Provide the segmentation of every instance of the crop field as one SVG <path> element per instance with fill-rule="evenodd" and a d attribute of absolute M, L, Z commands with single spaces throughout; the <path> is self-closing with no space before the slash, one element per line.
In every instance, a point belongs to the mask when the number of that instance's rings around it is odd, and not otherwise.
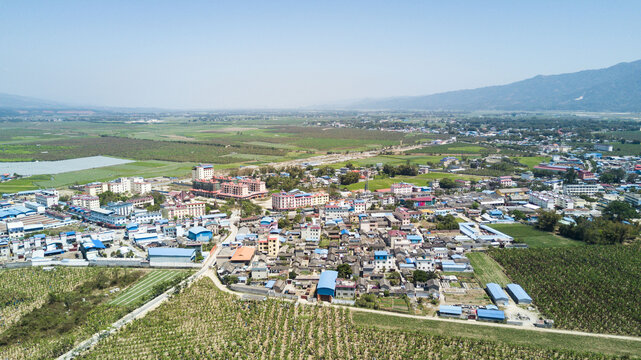
<path fill-rule="evenodd" d="M 56 140 L 48 141 L 45 145 L 34 143 L 26 143 L 10 145 L 3 145 L 0 154 L 0 159 L 27 158 L 39 160 L 59 160 L 78 157 L 78 153 L 87 156 L 105 155 L 138 160 L 155 160 L 185 162 L 231 163 L 239 160 L 232 157 L 221 158 L 221 156 L 235 153 L 263 155 L 286 156 L 288 151 L 281 149 L 224 142 L 159 141 L 109 136 L 102 136 L 98 137 L 91 137 L 77 138 L 70 140 Z"/>
<path fill-rule="evenodd" d="M 389 164 L 395 166 L 408 163 L 418 165 L 426 165 L 429 163 L 438 164 L 443 157 L 438 155 L 382 155 L 378 156 L 348 161 L 356 167 L 365 166 L 369 165 L 374 166 L 379 163 L 384 164 Z M 344 166 L 349 162 L 342 162 L 329 165 L 334 168 L 339 168 Z"/>
<path fill-rule="evenodd" d="M 435 179 L 440 179 L 447 178 L 456 179 L 477 180 L 483 178 L 479 176 L 450 173 L 441 173 L 431 172 L 427 174 L 422 174 L 415 176 L 400 176 L 381 178 L 377 178 L 370 180 L 368 185 L 370 190 L 373 191 L 381 189 L 389 188 L 392 184 L 400 182 L 407 182 L 419 186 L 425 186 L 430 184 L 428 183 Z M 354 190 L 363 189 L 365 186 L 365 182 L 359 182 L 345 186 L 350 190 Z"/>
<path fill-rule="evenodd" d="M 46 295 L 50 292 L 60 292 L 69 291 L 89 277 L 97 273 L 96 268 L 73 268 L 59 267 L 51 271 L 44 271 L 40 268 L 10 269 L 0 271 L 0 333 L 16 321 L 24 314 L 42 305 L 46 300 Z"/>
<path fill-rule="evenodd" d="M 474 269 L 475 278 L 477 278 L 481 286 L 485 288 L 486 284 L 492 282 L 497 283 L 502 286 L 506 285 L 511 282 L 498 263 L 485 253 L 481 252 L 472 252 L 466 255 Z"/>
<path fill-rule="evenodd" d="M 109 290 L 119 287 L 125 287 L 137 281 L 144 272 L 140 270 L 109 268 L 74 268 L 56 267 L 49 271 L 45 271 L 39 268 L 31 268 L 1 271 L 0 287 L 2 326 L 0 333 L 0 359 L 48 359 L 55 358 L 72 348 L 74 344 L 87 338 L 92 334 L 108 326 L 132 310 L 132 306 L 111 306 L 106 303 L 115 296 Z"/>
<path fill-rule="evenodd" d="M 423 147 L 418 149 L 407 151 L 406 154 L 478 154 L 490 151 L 490 149 L 479 145 L 463 143 L 451 143 L 453 144 L 435 145 L 431 145 Z"/>
<path fill-rule="evenodd" d="M 433 336 L 440 336 L 447 337 L 452 336 L 481 341 L 485 344 L 492 344 L 499 347 L 505 346 L 528 347 L 532 349 L 540 348 L 549 350 L 556 349 L 570 352 L 575 358 L 595 359 L 608 358 L 616 356 L 631 356 L 636 358 L 641 356 L 641 342 L 635 341 L 582 336 L 578 335 L 562 334 L 511 328 L 499 328 L 491 326 L 446 322 L 428 319 L 420 319 L 400 317 L 391 315 L 352 311 L 353 323 L 358 326 L 400 331 L 410 331 Z M 525 357 L 514 355 L 514 356 L 496 357 L 492 359 L 521 359 Z M 551 353 L 548 358 L 555 358 Z"/>
<path fill-rule="evenodd" d="M 33 123 L 34 130 L 26 131 L 10 127 L 0 140 L 0 161 L 60 160 L 75 157 L 81 153 L 85 156 L 100 154 L 142 160 L 158 160 L 182 162 L 194 162 L 227 163 L 247 161 L 248 155 L 266 155 L 280 157 L 286 160 L 296 152 L 309 153 L 324 153 L 328 151 L 348 151 L 363 150 L 393 145 L 410 144 L 424 139 L 424 135 L 409 135 L 395 132 L 372 130 L 327 128 L 286 125 L 278 125 L 279 121 L 265 120 L 262 124 L 254 122 L 241 122 L 235 125 L 193 123 L 186 120 L 152 124 L 114 123 L 91 123 L 79 121 L 67 121 L 59 123 Z M 244 154 L 244 157 L 234 158 L 232 154 Z M 261 159 L 250 159 L 257 162 Z"/>
<path fill-rule="evenodd" d="M 560 236 L 539 230 L 529 225 L 516 223 L 514 224 L 492 224 L 491 227 L 513 237 L 516 242 L 525 243 L 532 248 L 565 247 L 583 246 L 585 243 Z"/>
<path fill-rule="evenodd" d="M 164 282 L 169 281 L 186 273 L 181 270 L 154 270 L 146 275 L 144 278 L 126 290 L 116 298 L 109 303 L 112 305 L 124 306 L 134 304 L 145 298 L 151 294 L 154 287 L 155 286 Z"/>
<path fill-rule="evenodd" d="M 430 358 L 451 359 L 547 359 L 551 358 L 578 359 L 605 358 L 587 353 L 492 342 L 474 339 L 428 334 L 424 332 L 358 325 L 351 320 L 351 315 L 346 308 L 307 306 L 274 300 L 258 302 L 241 300 L 217 290 L 211 279 L 203 278 L 143 318 L 133 322 L 122 330 L 105 339 L 80 358 L 87 359 L 164 359 L 187 358 L 210 359 L 420 359 Z"/>
<path fill-rule="evenodd" d="M 521 250 L 510 249 L 494 250 L 489 253 L 505 270 L 510 279 L 519 284 L 530 294 L 542 313 L 555 320 L 555 326 L 560 328 L 600 333 L 641 336 L 641 304 L 639 297 L 641 290 L 641 246 L 637 245 L 624 245 L 588 246 L 561 248 L 544 248 Z"/>

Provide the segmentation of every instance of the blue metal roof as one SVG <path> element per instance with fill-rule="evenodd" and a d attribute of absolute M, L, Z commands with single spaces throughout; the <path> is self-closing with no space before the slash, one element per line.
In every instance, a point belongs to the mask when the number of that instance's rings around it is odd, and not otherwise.
<path fill-rule="evenodd" d="M 148 248 L 148 256 L 177 257 L 195 257 L 195 249 L 176 248 L 161 247 L 157 248 Z"/>
<path fill-rule="evenodd" d="M 105 245 L 99 240 L 95 239 L 92 239 L 92 240 L 94 247 L 94 248 L 101 249 L 105 249 Z"/>
<path fill-rule="evenodd" d="M 387 251 L 381 250 L 379 251 L 375 251 L 374 254 L 376 256 L 388 256 L 388 255 Z"/>
<path fill-rule="evenodd" d="M 271 280 L 267 281 L 267 282 L 265 286 L 267 288 L 272 289 L 276 281 L 274 280 Z"/>
<path fill-rule="evenodd" d="M 197 226 L 189 229 L 189 232 L 193 234 L 198 234 L 206 232 L 210 232 L 211 234 L 211 230 L 209 230 L 203 227 Z"/>
<path fill-rule="evenodd" d="M 338 276 L 338 272 L 331 270 L 326 270 L 321 273 L 317 287 L 317 291 L 319 295 L 329 295 L 333 297 L 336 285 L 336 280 Z"/>
<path fill-rule="evenodd" d="M 47 256 L 55 255 L 64 253 L 66 251 L 63 249 L 55 249 L 51 250 L 45 251 L 44 255 Z"/>
<path fill-rule="evenodd" d="M 503 311 L 499 310 L 478 309 L 477 312 L 477 316 L 480 318 L 495 320 L 503 320 L 505 319 L 505 315 Z"/>
<path fill-rule="evenodd" d="M 439 313 L 443 314 L 454 315 L 461 315 L 462 313 L 462 307 L 460 306 L 444 305 L 440 305 L 439 308 Z"/>
<path fill-rule="evenodd" d="M 495 283 L 487 283 L 486 287 L 489 294 L 493 301 L 508 301 L 508 297 L 507 296 L 501 287 L 501 286 Z"/>
<path fill-rule="evenodd" d="M 526 302 L 532 302 L 532 299 L 519 284 L 508 284 L 506 287 L 511 296 L 512 296 L 517 303 Z"/>

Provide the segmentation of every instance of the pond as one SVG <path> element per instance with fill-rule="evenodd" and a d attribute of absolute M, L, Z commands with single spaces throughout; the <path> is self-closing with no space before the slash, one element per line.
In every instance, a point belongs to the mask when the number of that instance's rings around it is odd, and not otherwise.
<path fill-rule="evenodd" d="M 40 175 L 47 174 L 55 174 L 101 167 L 124 164 L 134 162 L 130 160 L 103 156 L 87 157 L 55 161 L 17 162 L 0 162 L 0 174 L 8 173 L 12 174 L 16 173 L 22 176 Z"/>

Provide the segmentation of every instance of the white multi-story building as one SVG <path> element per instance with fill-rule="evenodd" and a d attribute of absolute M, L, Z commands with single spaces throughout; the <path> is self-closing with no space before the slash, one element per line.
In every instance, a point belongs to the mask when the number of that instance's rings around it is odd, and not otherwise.
<path fill-rule="evenodd" d="M 312 207 L 326 204 L 329 200 L 329 195 L 323 192 L 311 193 L 306 193 L 296 190 L 292 190 L 294 191 L 277 193 L 272 196 L 272 208 L 275 210 L 287 210 L 305 207 Z"/>
<path fill-rule="evenodd" d="M 37 203 L 47 207 L 57 206 L 59 201 L 59 194 L 57 190 L 53 189 L 43 190 L 35 194 L 35 200 Z"/>
<path fill-rule="evenodd" d="M 498 181 L 501 187 L 511 187 L 515 186 L 515 182 L 513 180 L 511 176 L 500 176 L 498 179 Z"/>
<path fill-rule="evenodd" d="M 152 223 L 156 221 L 160 221 L 162 219 L 162 215 L 161 212 L 149 212 L 145 210 L 136 210 L 131 216 L 132 221 L 133 221 L 139 224 L 150 223 Z"/>
<path fill-rule="evenodd" d="M 85 193 L 89 194 L 90 195 L 95 196 L 107 191 L 108 189 L 108 183 L 91 183 L 84 186 Z"/>
<path fill-rule="evenodd" d="M 416 263 L 417 270 L 420 270 L 429 272 L 433 272 L 435 269 L 435 263 L 434 259 L 424 258 L 419 258 L 421 259 L 416 259 L 415 263 Z"/>
<path fill-rule="evenodd" d="M 24 227 L 24 223 L 20 221 L 16 221 L 12 222 L 7 222 L 6 225 L 7 233 L 10 239 L 13 239 L 20 238 L 24 237 L 25 232 Z"/>
<path fill-rule="evenodd" d="M 133 181 L 132 184 L 132 192 L 138 194 L 143 195 L 151 192 L 152 186 L 151 188 L 151 183 L 142 180 L 138 181 Z"/>
<path fill-rule="evenodd" d="M 633 193 L 626 193 L 624 197 L 624 200 L 634 207 L 636 208 L 640 208 L 641 206 L 641 194 Z"/>
<path fill-rule="evenodd" d="M 374 266 L 376 270 L 380 272 L 384 272 L 395 268 L 394 257 L 387 253 L 387 251 L 374 251 Z"/>
<path fill-rule="evenodd" d="M 321 232 L 321 227 L 320 225 L 310 224 L 306 224 L 301 226 L 301 239 L 305 241 L 312 241 L 317 242 L 320 240 Z"/>
<path fill-rule="evenodd" d="M 406 183 L 396 183 L 391 185 L 391 192 L 396 195 L 411 195 L 414 187 L 414 185 Z"/>
<path fill-rule="evenodd" d="M 353 200 L 353 209 L 354 213 L 358 214 L 367 212 L 366 211 L 366 204 L 365 200 L 359 199 L 355 199 L 357 200 Z"/>
<path fill-rule="evenodd" d="M 209 164 L 201 164 L 197 166 L 195 166 L 192 170 L 192 180 L 208 180 L 213 178 L 214 174 L 214 170 L 213 165 Z"/>
<path fill-rule="evenodd" d="M 546 191 L 541 192 L 533 192 L 529 194 L 529 202 L 540 207 L 544 209 L 553 209 L 558 206 L 564 209 L 574 209 L 574 200 L 570 196 Z"/>
<path fill-rule="evenodd" d="M 199 202 L 194 202 L 190 203 L 183 203 L 168 207 L 165 208 L 167 213 L 166 217 L 169 219 L 177 218 L 182 219 L 186 217 L 197 217 L 205 215 L 205 203 Z"/>
<path fill-rule="evenodd" d="M 96 209 L 100 207 L 99 197 L 91 195 L 85 194 L 76 195 L 72 196 L 71 201 L 71 205 L 81 207 L 91 210 Z"/>
<path fill-rule="evenodd" d="M 601 185 L 597 184 L 567 184 L 563 186 L 563 193 L 567 195 L 574 196 L 584 195 L 591 196 L 593 195 L 602 189 Z"/>
<path fill-rule="evenodd" d="M 108 182 L 107 185 L 107 190 L 108 190 L 115 194 L 121 194 L 131 192 L 131 180 L 128 178 L 120 178 L 113 181 Z"/>

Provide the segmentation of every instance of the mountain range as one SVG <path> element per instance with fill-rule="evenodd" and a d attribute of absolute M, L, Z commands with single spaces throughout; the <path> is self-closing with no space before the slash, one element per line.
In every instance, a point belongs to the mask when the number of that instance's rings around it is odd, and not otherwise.
<path fill-rule="evenodd" d="M 453 91 L 429 95 L 359 100 L 343 107 L 352 109 L 373 110 L 515 110 L 533 111 L 556 110 L 602 112 L 641 112 L 641 60 L 632 62 L 621 63 L 607 68 L 555 75 L 539 75 L 532 78 L 505 85 L 484 87 L 475 89 Z"/>
<path fill-rule="evenodd" d="M 532 78 L 505 85 L 484 87 L 475 89 L 453 91 L 422 96 L 412 96 L 362 100 L 332 105 L 321 106 L 326 109 L 379 110 L 459 110 L 468 111 L 481 110 L 566 111 L 613 112 L 641 112 L 641 60 L 631 62 L 621 63 L 607 68 L 555 75 L 539 75 Z M 77 109 L 77 106 L 22 96 L 0 93 L 0 109 L 20 110 L 47 109 Z M 103 110 L 114 110 L 118 108 L 94 107 Z M 87 110 L 91 107 L 82 106 Z M 149 111 L 154 109 L 143 109 Z"/>

